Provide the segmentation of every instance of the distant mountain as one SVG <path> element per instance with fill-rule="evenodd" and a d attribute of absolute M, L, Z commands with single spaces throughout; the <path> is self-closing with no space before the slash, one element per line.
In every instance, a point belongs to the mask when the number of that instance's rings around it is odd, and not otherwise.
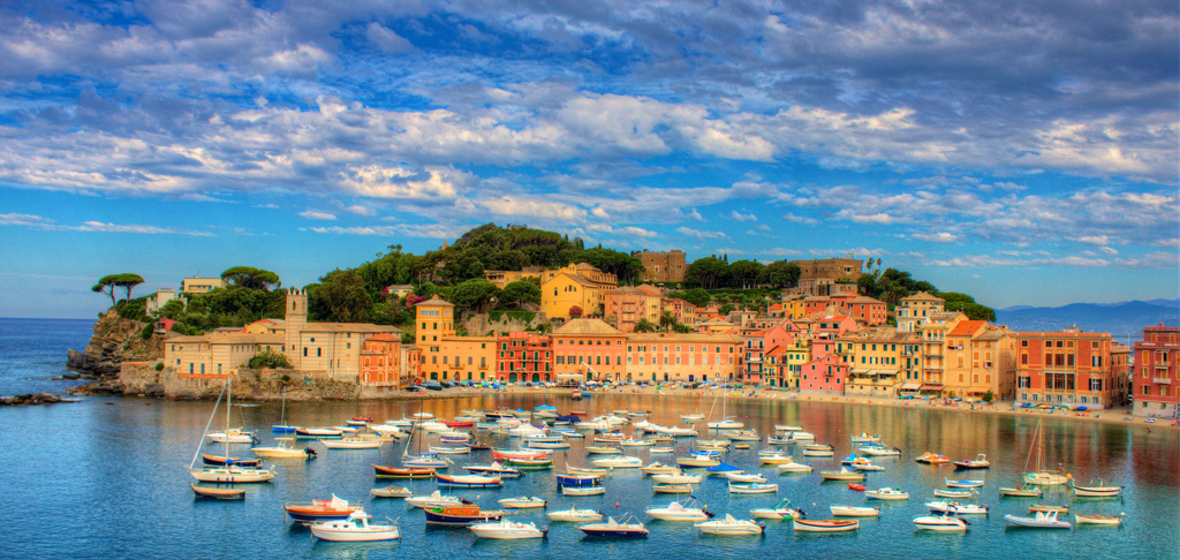
<path fill-rule="evenodd" d="M 1162 322 L 1170 327 L 1180 325 L 1180 300 L 1157 299 L 1149 302 L 1135 301 L 1113 304 L 1098 304 L 1078 303 L 1055 308 L 1043 308 L 1019 306 L 996 310 L 996 322 L 1018 331 L 1056 331 L 1075 326 L 1086 332 L 1108 332 L 1121 342 L 1127 342 L 1128 334 L 1132 342 L 1140 337 L 1144 327 L 1157 325 Z"/>

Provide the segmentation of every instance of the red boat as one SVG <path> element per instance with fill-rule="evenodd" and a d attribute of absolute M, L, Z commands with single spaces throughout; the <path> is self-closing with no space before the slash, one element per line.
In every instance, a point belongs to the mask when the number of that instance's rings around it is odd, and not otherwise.
<path fill-rule="evenodd" d="M 453 428 L 474 427 L 474 422 L 472 421 L 443 421 L 441 422 L 449 427 Z"/>
<path fill-rule="evenodd" d="M 281 506 L 294 521 L 308 522 L 341 519 L 346 519 L 355 511 L 362 507 L 358 505 L 352 505 L 334 495 L 331 500 L 312 500 L 311 505 L 287 505 Z"/>
<path fill-rule="evenodd" d="M 848 485 L 849 489 L 856 491 L 865 491 L 866 488 L 864 484 L 853 483 L 849 483 Z"/>
<path fill-rule="evenodd" d="M 582 410 L 570 410 L 568 414 L 573 415 L 583 416 L 587 414 L 586 411 Z"/>
<path fill-rule="evenodd" d="M 356 417 L 352 417 L 351 420 L 359 422 L 363 422 L 370 423 L 374 422 L 374 418 L 371 416 L 358 416 Z"/>
<path fill-rule="evenodd" d="M 437 474 L 434 468 L 411 468 L 375 465 L 373 466 L 378 477 L 413 479 L 419 479 L 432 478 Z"/>

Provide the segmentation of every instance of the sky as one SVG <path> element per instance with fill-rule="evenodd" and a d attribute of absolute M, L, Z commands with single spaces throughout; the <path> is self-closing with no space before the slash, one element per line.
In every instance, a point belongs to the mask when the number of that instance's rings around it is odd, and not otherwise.
<path fill-rule="evenodd" d="M 145 277 L 140 294 L 243 264 L 276 271 L 286 286 L 303 286 L 333 269 L 357 266 L 397 243 L 420 255 L 482 223 L 527 224 L 623 251 L 684 249 L 690 260 L 714 254 L 763 261 L 844 256 L 871 258 L 994 307 L 1180 298 L 1180 1 L 954 1 L 666 2 L 558 0 L 65 1 L 41 0 L 0 5 L 0 317 L 94 317 L 110 300 L 89 290 L 101 275 L 132 271 Z"/>

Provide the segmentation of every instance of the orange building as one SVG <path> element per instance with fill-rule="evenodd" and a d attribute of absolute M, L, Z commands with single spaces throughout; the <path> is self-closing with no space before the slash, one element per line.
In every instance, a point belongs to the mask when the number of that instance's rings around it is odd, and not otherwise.
<path fill-rule="evenodd" d="M 678 382 L 691 381 L 731 380 L 740 379 L 743 368 L 743 337 L 731 334 L 685 333 L 634 333 L 627 336 L 626 370 L 630 380 L 655 382 L 666 381 Z"/>
<path fill-rule="evenodd" d="M 661 313 L 661 297 L 658 293 L 654 295 L 642 290 L 632 287 L 623 287 L 608 291 L 604 295 L 604 318 L 613 319 L 616 328 L 625 333 L 633 332 L 636 324 L 645 319 L 657 327 Z"/>
<path fill-rule="evenodd" d="M 1137 342 L 1134 347 L 1135 357 L 1135 372 L 1133 381 L 1134 395 L 1133 413 L 1139 416 L 1180 417 L 1180 369 L 1176 366 L 1180 358 L 1180 327 L 1165 327 L 1161 322 L 1158 327 L 1145 327 L 1142 340 Z"/>
<path fill-rule="evenodd" d="M 524 332 L 513 332 L 497 338 L 496 375 L 499 381 L 513 383 L 519 381 L 546 382 L 555 380 L 552 340 L 550 336 Z"/>
<path fill-rule="evenodd" d="M 586 379 L 621 381 L 627 380 L 627 372 L 624 360 L 626 335 L 603 321 L 592 318 L 578 318 L 569 320 L 565 324 L 553 331 L 551 335 L 555 357 L 554 370 L 558 376 L 564 375 L 570 377 L 574 374 L 581 374 Z"/>
<path fill-rule="evenodd" d="M 1022 332 L 1017 334 L 1017 400 L 1025 403 L 1096 407 L 1119 405 L 1119 388 L 1126 385 L 1128 349 L 1119 345 L 1106 333 L 1085 333 L 1073 328 L 1060 332 Z"/>
<path fill-rule="evenodd" d="M 413 345 L 403 345 L 400 336 L 383 333 L 369 337 L 362 343 L 359 382 L 362 386 L 375 387 L 379 390 L 397 390 L 412 383 L 420 377 L 421 350 Z"/>

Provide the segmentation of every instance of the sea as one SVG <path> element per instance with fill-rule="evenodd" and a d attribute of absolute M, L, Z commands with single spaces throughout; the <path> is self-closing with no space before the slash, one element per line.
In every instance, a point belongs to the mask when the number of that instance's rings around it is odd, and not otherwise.
<path fill-rule="evenodd" d="M 501 498 L 533 495 L 549 501 L 546 510 L 521 510 L 510 518 L 549 528 L 545 539 L 512 541 L 478 540 L 469 530 L 426 527 L 422 511 L 407 507 L 402 500 L 371 498 L 370 489 L 393 484 L 424 495 L 438 489 L 434 481 L 376 479 L 372 465 L 397 465 L 403 452 L 437 442 L 435 435 L 364 451 L 327 450 L 318 443 L 304 443 L 320 451 L 315 460 L 276 460 L 277 478 L 271 483 L 247 485 L 242 502 L 195 498 L 188 470 L 198 450 L 222 454 L 222 444 L 201 445 L 206 426 L 225 428 L 225 402 L 215 414 L 213 401 L 182 402 L 132 397 L 82 397 L 76 402 L 48 406 L 0 408 L 0 467 L 5 507 L 0 508 L 0 558 L 140 559 L 213 558 L 336 558 L 347 559 L 552 558 L 565 560 L 619 558 L 832 558 L 986 558 L 1022 560 L 1076 558 L 1177 559 L 1180 542 L 1180 434 L 1177 430 L 1016 416 L 975 414 L 935 409 L 851 406 L 824 398 L 753 401 L 705 396 L 673 399 L 615 391 L 577 401 L 551 394 L 488 395 L 421 401 L 286 403 L 285 422 L 314 427 L 342 424 L 352 416 L 371 415 L 379 421 L 425 411 L 445 419 L 469 409 L 556 407 L 560 413 L 583 409 L 590 416 L 620 411 L 649 412 L 648 421 L 678 425 L 681 413 L 730 414 L 765 436 L 777 424 L 799 425 L 835 447 L 834 458 L 802 457 L 799 448 L 785 448 L 796 460 L 816 467 L 811 475 L 782 475 L 759 465 L 757 453 L 767 441 L 726 453 L 722 460 L 747 471 L 762 473 L 780 486 L 776 494 L 730 495 L 724 479 L 709 476 L 688 497 L 717 514 L 750 519 L 749 511 L 787 499 L 813 519 L 830 518 L 829 505 L 880 506 L 879 518 L 862 518 L 860 528 L 851 533 L 813 534 L 794 532 L 790 521 L 768 521 L 762 537 L 704 536 L 689 523 L 652 521 L 643 510 L 669 504 L 677 496 L 651 493 L 651 480 L 635 470 L 616 470 L 605 479 L 605 496 L 562 497 L 552 476 L 566 465 L 591 466 L 582 440 L 554 454 L 555 471 L 532 471 L 498 489 L 442 490 L 495 510 Z M 0 394 L 61 393 L 76 382 L 51 380 L 63 374 L 67 348 L 84 349 L 93 325 L 88 321 L 0 319 Z M 307 528 L 288 519 L 280 506 L 333 497 L 363 504 L 375 521 L 396 520 L 402 531 L 401 541 L 351 544 L 317 541 Z M 1081 499 L 1062 487 L 1050 487 L 1042 499 L 1001 498 L 997 489 L 1016 484 L 1029 461 L 1039 423 L 1043 432 L 1045 465 L 1066 470 L 1081 483 L 1097 478 L 1126 488 L 1119 499 Z M 991 506 L 988 516 L 972 516 L 965 535 L 916 531 L 911 519 L 926 514 L 933 490 L 962 477 L 986 480 L 977 502 Z M 868 473 L 867 488 L 897 487 L 910 493 L 909 500 L 877 502 L 839 482 L 821 482 L 819 470 L 839 470 L 839 460 L 855 450 L 849 436 L 879 433 L 884 444 L 902 449 L 902 457 L 874 459 L 887 470 Z M 633 541 L 588 539 L 573 524 L 550 522 L 543 512 L 574 507 L 595 509 L 615 518 L 634 516 L 648 525 L 649 538 Z M 1034 503 L 1066 505 L 1078 513 L 1127 514 L 1121 527 L 1082 526 L 1067 530 L 1009 528 L 1005 514 L 1025 515 Z M 256 432 L 268 444 L 284 410 L 280 403 L 233 402 L 229 422 Z M 972 472 L 919 464 L 913 459 L 929 450 L 960 460 L 985 453 L 993 467 Z M 692 438 L 678 438 L 675 455 L 652 456 L 648 448 L 624 448 L 645 462 L 670 462 L 693 449 Z M 489 451 L 453 456 L 452 472 L 462 472 L 461 465 L 492 462 Z M 520 444 L 503 436 L 478 436 L 498 447 Z M 233 445 L 231 455 L 251 456 L 249 445 Z"/>

